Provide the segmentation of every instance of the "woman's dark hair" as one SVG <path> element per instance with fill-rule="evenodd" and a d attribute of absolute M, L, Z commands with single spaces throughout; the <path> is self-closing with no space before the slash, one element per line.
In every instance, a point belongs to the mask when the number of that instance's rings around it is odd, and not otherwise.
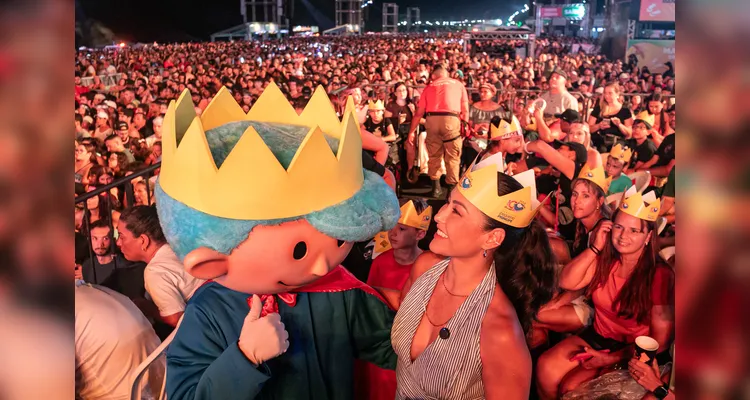
<path fill-rule="evenodd" d="M 167 242 L 160 225 L 156 207 L 152 205 L 148 206 L 142 206 L 135 206 L 124 210 L 121 214 L 119 221 L 124 223 L 126 229 L 132 233 L 134 237 L 138 237 L 144 234 L 158 244 L 163 244 Z"/>
<path fill-rule="evenodd" d="M 665 105 L 662 109 L 660 117 L 660 121 L 658 130 L 663 133 L 667 126 L 667 120 L 666 116 L 667 108 L 663 101 L 667 99 L 659 93 L 653 93 L 645 102 L 645 108 L 648 109 L 648 103 L 653 102 L 658 102 Z"/>
<path fill-rule="evenodd" d="M 582 182 L 590 191 L 596 195 L 596 200 L 602 199 L 604 200 L 601 205 L 600 210 L 601 217 L 608 220 L 611 219 L 612 211 L 607 203 L 605 194 L 601 187 L 600 187 L 591 180 L 576 178 L 571 182 L 571 192 L 579 182 Z M 573 249 L 578 249 L 582 240 L 586 240 L 588 232 L 586 230 L 585 226 L 580 221 L 576 220 L 575 230 L 576 229 L 574 242 L 573 243 Z"/>
<path fill-rule="evenodd" d="M 129 163 L 127 156 L 124 152 L 114 152 L 110 153 L 110 157 L 113 153 L 117 159 L 117 165 L 118 169 L 115 172 L 116 178 L 122 177 L 127 170 Z M 106 165 L 109 165 L 108 161 Z"/>
<path fill-rule="evenodd" d="M 90 143 L 80 143 L 80 145 L 84 147 L 88 153 L 89 151 L 90 155 L 89 162 L 95 164 L 97 163 L 96 148 L 97 147 Z"/>
<path fill-rule="evenodd" d="M 657 267 L 657 252 L 658 246 L 656 234 L 652 234 L 651 239 L 646 243 L 645 248 L 638 262 L 627 281 L 623 286 L 613 303 L 613 308 L 617 310 L 619 318 L 634 319 L 639 323 L 646 323 L 652 307 L 652 287 Z M 616 262 L 621 262 L 621 254 L 613 247 L 611 236 L 598 258 L 596 270 L 587 290 L 587 295 L 590 296 L 598 288 L 606 284 L 611 278 L 612 269 Z M 641 220 L 642 231 L 649 232 L 655 232 L 655 222 Z M 612 217 L 613 222 L 621 211 L 617 210 Z"/>
<path fill-rule="evenodd" d="M 487 217 L 486 224 L 486 230 L 502 228 L 505 232 L 505 237 L 501 245 L 493 253 L 498 283 L 503 292 L 513 305 L 524 332 L 528 334 L 540 308 L 552 299 L 557 290 L 557 261 L 551 248 L 547 234 L 541 223 L 535 220 L 526 228 L 516 228 Z M 498 197 L 523 189 L 522 185 L 510 176 L 498 172 Z"/>

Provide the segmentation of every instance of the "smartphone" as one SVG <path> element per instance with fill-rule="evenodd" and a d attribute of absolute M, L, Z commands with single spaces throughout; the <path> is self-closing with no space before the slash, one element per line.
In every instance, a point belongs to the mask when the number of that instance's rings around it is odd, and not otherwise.
<path fill-rule="evenodd" d="M 240 57 L 240 63 L 243 63 L 244 65 L 245 59 L 244 57 Z"/>

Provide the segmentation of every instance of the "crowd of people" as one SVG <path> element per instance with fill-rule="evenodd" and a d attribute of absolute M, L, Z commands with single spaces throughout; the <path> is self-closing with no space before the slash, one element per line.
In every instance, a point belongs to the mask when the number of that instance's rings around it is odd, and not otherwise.
<path fill-rule="evenodd" d="M 342 265 L 373 288 L 397 311 L 389 339 L 398 362 L 395 375 L 372 365 L 357 364 L 357 398 L 570 398 L 589 392 L 623 394 L 658 399 L 675 396 L 668 384 L 674 339 L 675 131 L 674 70 L 670 64 L 657 74 L 631 60 L 609 60 L 602 55 L 571 51 L 571 39 L 540 38 L 533 58 L 516 56 L 515 51 L 523 42 L 472 43 L 467 54 L 462 38 L 447 36 L 408 35 L 385 38 L 379 36 L 294 38 L 264 41 L 138 45 L 111 50 L 79 50 L 76 55 L 75 96 L 75 173 L 76 201 L 76 324 L 91 324 L 76 343 L 78 395 L 86 400 L 130 391 L 130 371 L 177 328 L 195 293 L 214 278 L 187 266 L 184 254 L 173 246 L 155 202 L 162 151 L 163 130 L 170 103 L 187 93 L 198 116 L 225 90 L 246 114 L 264 93 L 278 89 L 300 115 L 319 87 L 328 97 L 337 115 L 345 119 L 349 100 L 360 128 L 363 168 L 383 177 L 399 196 L 400 218 L 392 230 L 354 242 Z M 488 166 L 498 168 L 490 180 L 510 211 L 532 210 L 527 221 L 504 219 L 472 190 Z M 648 336 L 658 343 L 654 360 L 633 359 L 636 338 Z M 422 199 L 406 194 L 406 189 L 429 179 L 431 188 Z M 114 365 L 101 351 L 131 355 L 128 365 Z M 112 349 L 117 335 L 138 336 L 124 348 Z M 189 398 L 190 389 L 168 385 L 168 392 Z M 528 186 L 539 195 L 519 200 L 516 194 Z M 114 319 L 127 326 L 117 333 L 110 329 Z M 144 385 L 158 386 L 152 376 Z"/>

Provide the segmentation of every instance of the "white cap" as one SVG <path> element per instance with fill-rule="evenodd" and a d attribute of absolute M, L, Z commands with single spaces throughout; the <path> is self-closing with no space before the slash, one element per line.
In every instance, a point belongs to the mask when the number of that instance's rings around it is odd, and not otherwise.
<path fill-rule="evenodd" d="M 115 109 L 117 108 L 117 106 L 115 102 L 111 100 L 106 100 L 108 101 L 104 101 L 104 104 L 109 107 Z"/>
<path fill-rule="evenodd" d="M 83 122 L 88 122 L 89 124 L 93 123 L 93 118 L 91 116 L 87 115 L 82 118 Z"/>
<path fill-rule="evenodd" d="M 628 73 L 624 72 L 620 74 L 619 78 L 622 79 L 628 79 L 630 77 Z"/>
<path fill-rule="evenodd" d="M 108 119 L 109 117 L 109 116 L 106 112 L 102 111 L 100 111 L 97 113 L 97 117 L 99 118 L 103 118 Z"/>
<path fill-rule="evenodd" d="M 598 94 L 603 94 L 604 90 L 604 88 L 603 87 L 599 87 L 595 89 L 594 92 Z"/>

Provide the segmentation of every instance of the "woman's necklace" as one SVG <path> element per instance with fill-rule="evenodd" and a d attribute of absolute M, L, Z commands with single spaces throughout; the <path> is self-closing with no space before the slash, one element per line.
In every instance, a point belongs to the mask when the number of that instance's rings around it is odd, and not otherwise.
<path fill-rule="evenodd" d="M 429 311 L 427 308 L 425 311 L 425 315 L 427 318 L 429 323 L 435 327 L 442 327 L 439 332 L 439 336 L 441 339 L 446 340 L 449 338 L 451 333 L 449 329 L 445 326 L 450 320 L 453 316 L 449 317 L 444 323 L 437 324 L 433 322 L 429 315 Z M 458 295 L 454 294 L 449 290 L 445 284 L 444 279 L 444 275 L 441 275 L 442 284 L 444 288 L 448 294 L 455 297 L 464 298 L 464 299 L 468 297 L 468 295 Z"/>

